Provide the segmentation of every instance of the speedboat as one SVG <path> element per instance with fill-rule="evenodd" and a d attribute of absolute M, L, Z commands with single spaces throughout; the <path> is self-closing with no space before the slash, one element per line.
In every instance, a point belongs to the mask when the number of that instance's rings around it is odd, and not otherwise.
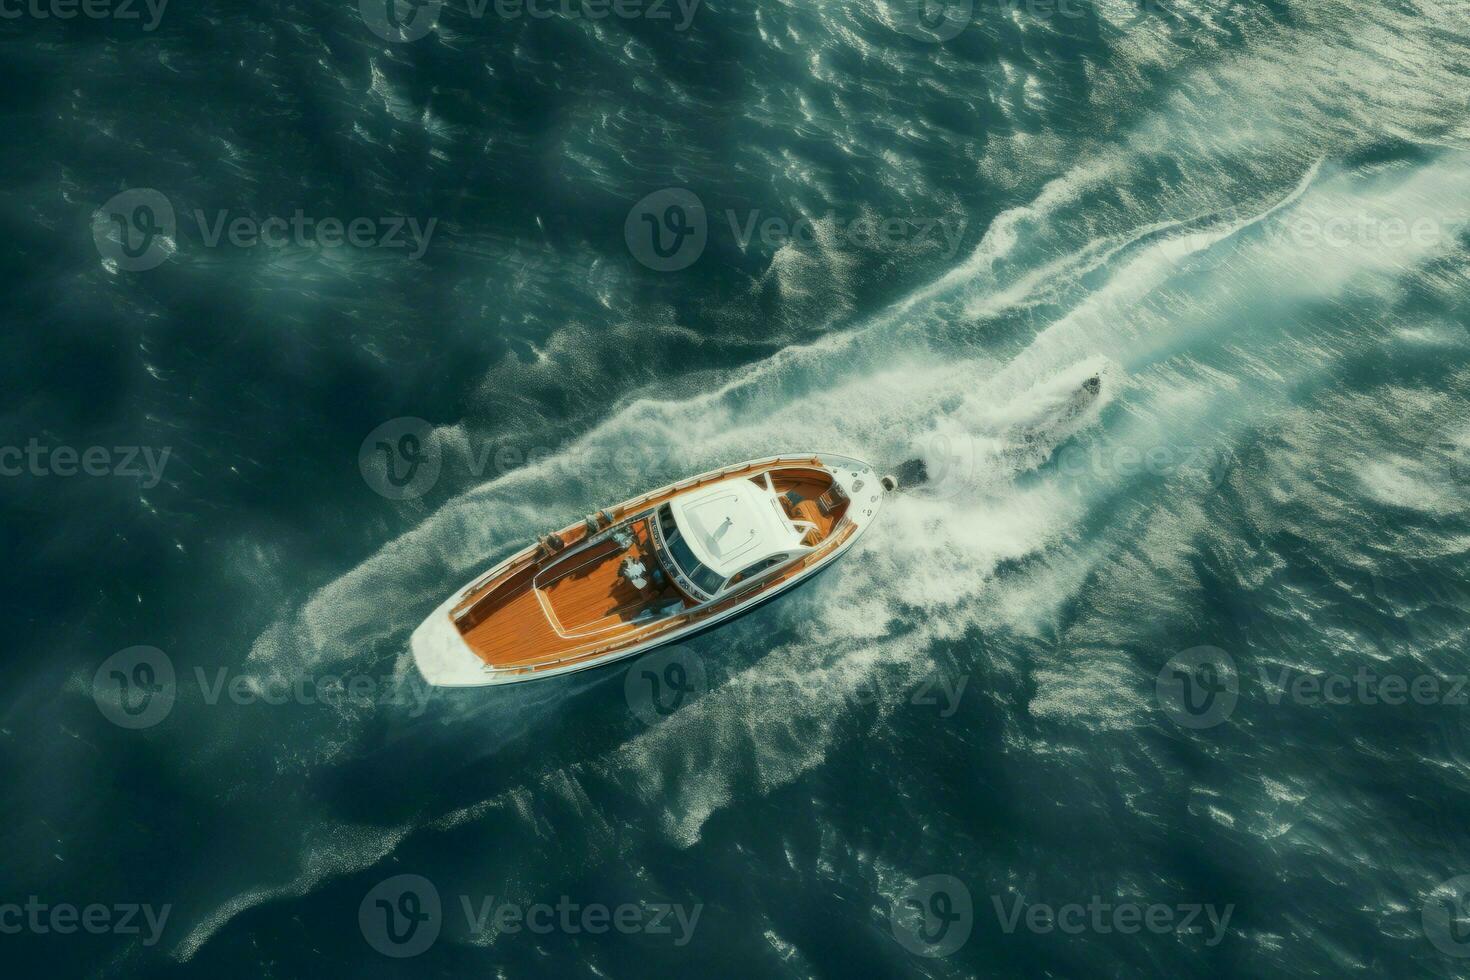
<path fill-rule="evenodd" d="M 441 686 L 480 686 L 534 680 L 599 666 L 682 640 L 727 621 L 815 576 L 849 549 L 877 517 L 893 478 L 877 476 L 869 464 L 840 455 L 811 454 L 774 456 L 721 468 L 642 494 L 551 533 L 497 565 L 449 597 L 415 630 L 410 644 L 417 667 L 429 683 Z"/>

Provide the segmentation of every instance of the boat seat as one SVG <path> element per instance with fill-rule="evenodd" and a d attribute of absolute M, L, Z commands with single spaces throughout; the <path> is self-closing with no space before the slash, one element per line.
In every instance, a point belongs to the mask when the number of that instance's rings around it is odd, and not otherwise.
<path fill-rule="evenodd" d="M 793 508 L 789 516 L 796 520 L 803 520 L 819 526 L 823 524 L 822 517 L 824 516 L 816 502 L 812 500 L 803 500 L 800 504 Z"/>
<path fill-rule="evenodd" d="M 802 497 L 794 488 L 781 494 L 780 499 L 788 518 L 796 522 L 803 522 L 812 526 L 804 531 L 801 538 L 803 544 L 814 545 L 824 538 L 821 529 L 823 523 L 821 519 L 827 512 L 819 509 L 819 503 L 811 498 Z"/>
<path fill-rule="evenodd" d="M 841 486 L 834 482 L 830 488 L 818 498 L 818 505 L 823 515 L 829 515 L 846 501 L 847 497 Z"/>

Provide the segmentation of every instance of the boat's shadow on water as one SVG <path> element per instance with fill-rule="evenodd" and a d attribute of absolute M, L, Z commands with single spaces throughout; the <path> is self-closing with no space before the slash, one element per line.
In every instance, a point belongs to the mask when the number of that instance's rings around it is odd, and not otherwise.
<path fill-rule="evenodd" d="M 525 683 L 469 688 L 434 688 L 414 675 L 401 702 L 381 705 L 360 721 L 354 734 L 355 750 L 321 773 L 319 791 L 342 819 L 370 823 L 412 821 L 423 824 L 520 788 L 536 793 L 545 776 L 604 757 L 645 732 L 657 721 L 629 690 L 649 664 L 706 657 L 716 647 L 733 668 L 760 654 L 741 641 L 741 635 L 757 632 L 745 623 L 721 629 L 722 642 L 713 642 L 708 636 L 584 671 Z"/>

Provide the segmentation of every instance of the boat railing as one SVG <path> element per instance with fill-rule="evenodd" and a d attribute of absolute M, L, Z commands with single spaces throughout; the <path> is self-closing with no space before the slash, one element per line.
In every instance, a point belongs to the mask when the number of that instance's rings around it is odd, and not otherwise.
<path fill-rule="evenodd" d="M 784 454 L 752 460 L 714 470 L 698 476 L 675 482 L 645 493 L 624 503 L 619 507 L 626 508 L 639 507 L 654 499 L 739 474 L 758 471 L 763 467 L 768 468 L 780 462 L 803 462 L 820 466 L 820 458 L 814 454 Z"/>
<path fill-rule="evenodd" d="M 780 454 L 743 462 L 669 484 L 626 501 L 608 509 L 619 516 L 606 531 L 637 519 L 643 507 L 653 500 L 734 475 L 744 473 L 759 472 L 785 462 L 799 462 L 821 467 L 821 457 L 816 454 Z M 458 620 L 484 598 L 480 591 L 496 579 L 520 570 L 520 563 L 537 560 L 537 551 L 533 548 L 511 556 L 482 575 L 464 590 L 462 600 L 450 613 L 452 619 Z"/>
<path fill-rule="evenodd" d="M 702 617 L 720 608 L 725 602 L 716 602 L 670 618 L 660 623 L 652 624 L 625 636 L 622 640 L 586 651 L 578 651 L 572 655 L 550 660 L 545 660 L 532 664 L 501 668 L 486 663 L 482 669 L 488 674 L 514 674 L 531 673 L 559 665 L 590 659 L 626 646 L 636 633 L 637 641 L 642 641 Z M 845 514 L 837 523 L 824 541 L 801 559 L 797 566 L 803 570 L 822 559 L 823 554 L 840 541 L 845 539 L 855 523 Z"/>

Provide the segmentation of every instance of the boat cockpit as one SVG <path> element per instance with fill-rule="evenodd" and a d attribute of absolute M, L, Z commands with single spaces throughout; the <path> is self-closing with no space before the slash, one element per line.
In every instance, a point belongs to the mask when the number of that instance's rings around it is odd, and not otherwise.
<path fill-rule="evenodd" d="M 815 549 L 836 524 L 847 501 L 837 483 L 825 480 L 825 491 L 811 498 L 803 493 L 819 488 L 796 481 L 782 480 L 793 485 L 780 489 L 769 471 L 752 478 L 718 483 L 659 506 L 650 523 L 654 552 L 661 572 L 695 604 L 702 604 L 757 582 Z"/>

